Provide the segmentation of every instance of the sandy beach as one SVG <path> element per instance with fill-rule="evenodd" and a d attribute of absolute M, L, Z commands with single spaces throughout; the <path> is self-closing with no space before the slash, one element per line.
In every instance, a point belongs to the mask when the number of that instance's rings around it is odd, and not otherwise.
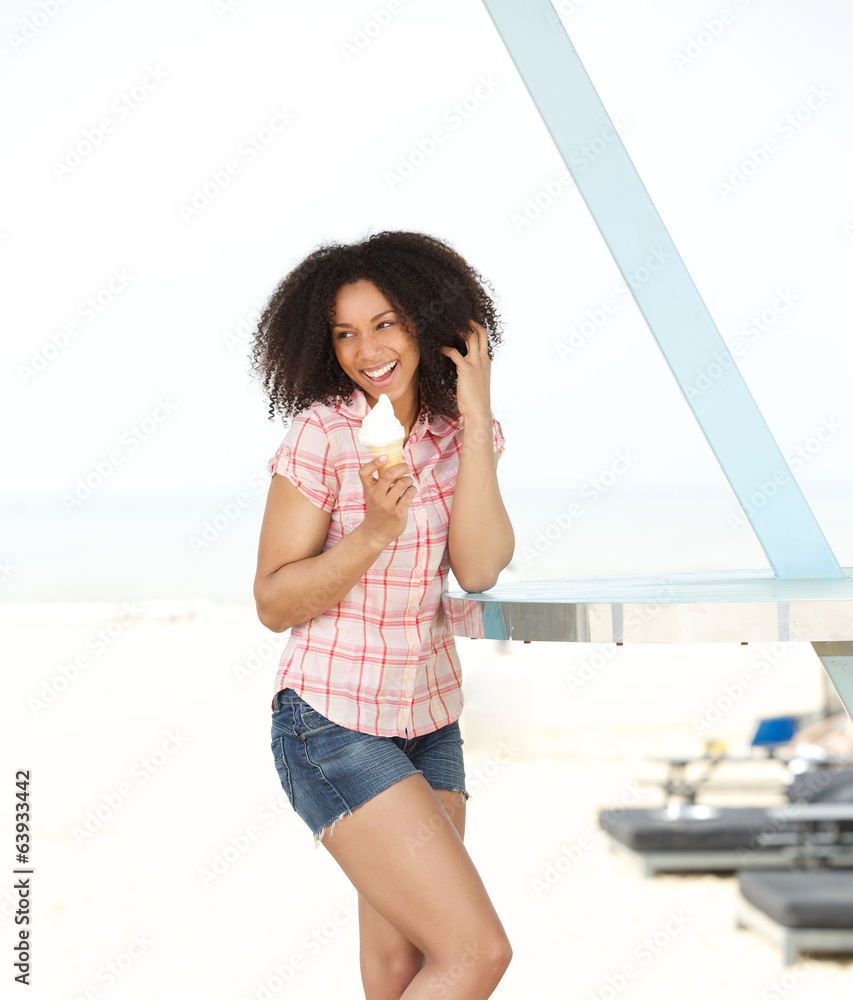
<path fill-rule="evenodd" d="M 309 831 L 292 811 L 275 774 L 268 743 L 268 706 L 275 666 L 284 639 L 263 629 L 249 604 L 184 601 L 140 606 L 112 604 L 5 605 L 1 614 L 14 665 L 5 684 L 4 728 L 16 735 L 9 769 L 30 768 L 34 832 L 33 997 L 91 1000 L 203 996 L 220 1000 L 361 996 L 355 890 L 324 849 L 314 850 Z M 601 806 L 661 801 L 659 789 L 641 782 L 663 773 L 649 756 L 699 750 L 696 724 L 726 682 L 762 654 L 762 647 L 617 647 L 459 640 L 467 699 L 461 720 L 470 793 L 465 841 L 513 943 L 514 957 L 495 997 L 613 998 L 840 998 L 849 996 L 853 959 L 809 958 L 786 970 L 776 947 L 734 926 L 735 880 L 712 875 L 643 877 L 629 861 L 611 854 L 595 820 Z M 819 667 L 808 646 L 795 645 L 715 728 L 733 750 L 747 740 L 757 716 L 816 708 L 821 696 Z M 10 949 L 14 932 L 9 879 L 2 900 L 2 940 Z M 783 801 L 770 791 L 762 801 Z"/>

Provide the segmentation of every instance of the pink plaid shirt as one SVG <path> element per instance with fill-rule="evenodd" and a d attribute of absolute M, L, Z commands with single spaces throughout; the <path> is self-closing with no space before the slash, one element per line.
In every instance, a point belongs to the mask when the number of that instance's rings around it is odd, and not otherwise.
<path fill-rule="evenodd" d="M 429 423 L 416 422 L 402 452 L 417 486 L 404 533 L 385 548 L 367 572 L 339 604 L 291 629 L 275 679 L 274 691 L 289 687 L 326 718 L 344 727 L 375 735 L 411 738 L 428 733 L 457 720 L 462 710 L 461 672 L 454 640 L 446 623 L 441 600 L 449 572 L 447 541 L 450 512 L 458 469 L 463 419 L 434 416 Z M 323 551 L 329 549 L 363 520 L 365 512 L 364 490 L 357 470 L 372 458 L 356 437 L 369 406 L 362 391 L 357 389 L 339 408 L 317 402 L 295 416 L 279 449 L 268 465 L 269 471 L 283 476 L 316 506 L 332 515 Z M 504 438 L 498 421 L 493 417 L 494 449 L 504 451 Z"/>

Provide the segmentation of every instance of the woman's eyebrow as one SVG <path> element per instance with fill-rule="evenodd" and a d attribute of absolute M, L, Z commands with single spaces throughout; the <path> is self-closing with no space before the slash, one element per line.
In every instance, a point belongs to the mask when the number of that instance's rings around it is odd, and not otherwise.
<path fill-rule="evenodd" d="M 375 322 L 379 318 L 384 315 L 388 313 L 393 313 L 395 310 L 386 310 L 382 312 L 371 318 L 370 322 Z M 352 324 L 346 323 L 337 323 L 333 325 L 332 329 L 339 327 L 345 327 L 352 326 Z"/>

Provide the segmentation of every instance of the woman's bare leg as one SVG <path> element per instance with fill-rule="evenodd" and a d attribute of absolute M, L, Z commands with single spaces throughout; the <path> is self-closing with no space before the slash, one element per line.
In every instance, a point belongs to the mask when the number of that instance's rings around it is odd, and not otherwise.
<path fill-rule="evenodd" d="M 403 934 L 387 921 L 383 915 L 371 905 L 359 891 L 358 900 L 360 963 L 362 983 L 366 1000 L 399 1000 L 414 977 L 423 967 L 424 957 L 418 948 Z"/>
<path fill-rule="evenodd" d="M 366 1000 L 399 1000 L 408 985 L 424 964 L 424 957 L 420 950 L 402 933 L 395 927 L 359 893 L 358 897 L 361 976 Z M 460 836 L 464 841 L 466 802 L 459 792 L 442 790 L 433 790 Z"/>
<path fill-rule="evenodd" d="M 420 773 L 401 780 L 337 822 L 332 833 L 321 840 L 367 903 L 424 956 L 424 964 L 399 996 L 401 1000 L 418 1000 L 442 996 L 449 1000 L 483 1000 L 490 996 L 507 968 L 512 952 L 506 934 L 458 832 L 442 802 Z M 446 793 L 460 799 L 459 793 Z"/>

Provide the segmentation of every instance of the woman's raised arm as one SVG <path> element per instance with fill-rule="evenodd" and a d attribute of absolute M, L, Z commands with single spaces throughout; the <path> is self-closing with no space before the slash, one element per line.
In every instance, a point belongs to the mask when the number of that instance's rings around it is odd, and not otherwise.
<path fill-rule="evenodd" d="M 448 535 L 448 554 L 451 570 L 462 588 L 469 593 L 489 590 L 497 581 L 500 571 L 510 563 L 514 549 L 514 533 L 499 490 L 496 472 L 497 456 L 493 448 L 493 435 L 490 405 L 490 362 L 486 329 L 472 321 L 472 330 L 465 335 L 467 353 L 463 356 L 453 348 L 446 347 L 441 350 L 457 365 L 457 401 L 460 414 L 464 417 L 464 430 Z"/>

